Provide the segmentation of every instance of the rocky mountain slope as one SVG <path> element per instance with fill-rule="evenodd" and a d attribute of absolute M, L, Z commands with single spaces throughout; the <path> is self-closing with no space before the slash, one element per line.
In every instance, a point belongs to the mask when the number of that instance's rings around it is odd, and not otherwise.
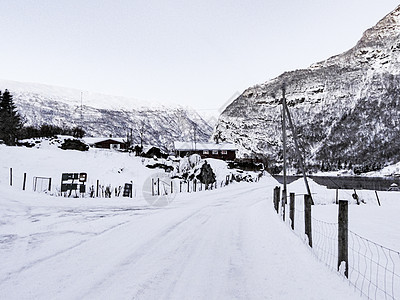
<path fill-rule="evenodd" d="M 177 106 L 173 107 L 165 107 L 158 104 L 151 104 L 127 98 L 85 92 L 81 94 L 79 90 L 51 86 L 39 84 L 23 83 L 5 80 L 0 80 L 0 90 L 8 89 L 14 97 L 14 101 L 20 114 L 24 117 L 26 125 L 37 126 L 44 124 L 56 125 L 62 127 L 70 127 L 81 126 L 88 136 L 103 136 L 125 137 L 132 130 L 134 142 L 140 144 L 140 137 L 143 136 L 144 143 L 161 147 L 166 150 L 171 150 L 174 141 L 190 141 L 195 137 L 197 141 L 205 142 L 211 137 L 212 127 L 193 110 Z"/>
<path fill-rule="evenodd" d="M 242 154 L 263 154 L 272 161 L 281 162 L 281 107 L 282 87 L 285 86 L 288 105 L 300 136 L 304 152 L 310 164 L 321 164 L 322 162 L 335 165 L 361 164 L 378 165 L 400 160 L 400 10 L 399 6 L 373 27 L 365 32 L 359 42 L 351 49 L 344 53 L 315 64 L 308 68 L 284 73 L 275 79 L 247 89 L 227 107 L 220 117 L 213 134 L 213 138 L 235 142 L 240 146 Z M 294 158 L 294 153 L 289 153 L 290 158 Z"/>

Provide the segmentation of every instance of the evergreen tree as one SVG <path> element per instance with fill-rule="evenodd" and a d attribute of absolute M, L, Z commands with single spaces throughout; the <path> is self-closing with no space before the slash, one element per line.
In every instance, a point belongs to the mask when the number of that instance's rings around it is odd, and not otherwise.
<path fill-rule="evenodd" d="M 4 94 L 3 92 L 2 96 L 0 91 L 0 138 L 8 145 L 15 145 L 17 141 L 20 132 L 22 128 L 22 124 L 21 117 L 18 113 L 15 105 L 13 102 L 13 97 L 6 88 Z"/>

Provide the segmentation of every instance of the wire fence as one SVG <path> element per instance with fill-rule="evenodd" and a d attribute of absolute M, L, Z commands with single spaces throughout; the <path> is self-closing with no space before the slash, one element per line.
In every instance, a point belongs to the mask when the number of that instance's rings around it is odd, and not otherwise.
<path fill-rule="evenodd" d="M 349 281 L 361 294 L 365 295 L 370 299 L 400 299 L 400 252 L 385 247 L 367 239 L 349 230 Z"/>
<path fill-rule="evenodd" d="M 400 299 L 400 252 L 390 249 L 365 238 L 348 229 L 348 281 L 361 295 L 365 296 L 369 299 Z M 343 262 L 338 264 L 339 251 L 338 234 L 339 230 L 339 226 L 338 222 L 326 222 L 312 217 L 312 246 L 311 251 L 316 258 L 330 269 L 345 277 L 344 267 Z M 305 218 L 304 201 L 302 197 L 295 197 L 294 222 L 294 228 L 293 232 L 308 245 L 308 238 L 305 234 Z M 280 216 L 285 210 L 285 221 L 290 227 L 291 221 L 290 219 L 289 204 L 284 211 L 280 205 Z"/>

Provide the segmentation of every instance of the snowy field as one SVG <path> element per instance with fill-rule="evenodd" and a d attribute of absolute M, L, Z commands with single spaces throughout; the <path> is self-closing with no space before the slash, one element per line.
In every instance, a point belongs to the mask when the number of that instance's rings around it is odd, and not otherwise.
<path fill-rule="evenodd" d="M 360 299 L 359 293 L 343 279 L 318 261 L 297 235 L 292 233 L 288 227 L 273 210 L 272 190 L 278 183 L 269 176 L 256 183 L 237 183 L 217 190 L 177 194 L 169 206 L 152 208 L 143 198 L 141 189 L 146 179 L 159 171 L 146 168 L 140 159 L 122 153 L 95 151 L 84 153 L 54 149 L 28 149 L 0 146 L 0 154 L 0 299 Z M 360 197 L 367 203 L 359 206 L 351 204 L 349 210 L 349 228 L 359 234 L 393 249 L 400 249 L 398 229 L 400 229 L 398 193 L 379 193 L 382 206 L 378 206 L 373 192 L 360 192 Z M 66 198 L 49 194 L 32 192 L 32 176 L 48 176 L 60 179 L 61 172 L 87 172 L 91 183 L 98 179 L 108 183 L 119 184 L 132 180 L 135 184 L 136 196 L 132 198 Z M 312 183 L 311 188 L 319 205 L 313 206 L 313 217 L 329 222 L 337 222 L 337 207 L 334 203 L 335 192 Z M 304 188 L 300 180 L 289 185 L 289 191 L 301 194 Z M 26 171 L 30 189 L 22 191 L 22 175 Z M 9 187 L 9 170 L 12 166 L 15 177 L 13 186 Z M 339 191 L 347 199 L 351 191 Z M 297 200 L 301 209 L 301 196 Z"/>

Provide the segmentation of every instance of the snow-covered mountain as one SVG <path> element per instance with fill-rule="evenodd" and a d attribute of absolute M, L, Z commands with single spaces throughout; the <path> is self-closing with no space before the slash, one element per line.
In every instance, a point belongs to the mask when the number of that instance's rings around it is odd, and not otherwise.
<path fill-rule="evenodd" d="M 124 137 L 132 130 L 134 142 L 140 143 L 140 135 L 144 136 L 144 143 L 158 146 L 170 151 L 174 141 L 190 141 L 195 138 L 203 142 L 208 141 L 213 129 L 195 110 L 186 107 L 174 106 L 167 107 L 160 104 L 143 102 L 129 98 L 85 92 L 75 89 L 65 88 L 33 83 L 24 83 L 6 80 L 0 80 L 0 90 L 8 89 L 14 97 L 14 101 L 20 114 L 26 119 L 26 125 L 39 126 L 43 124 L 49 124 L 64 127 L 70 127 L 81 126 L 89 136 L 105 136 Z"/>
<path fill-rule="evenodd" d="M 259 153 L 267 156 L 273 161 L 281 161 L 281 107 L 282 87 L 286 86 L 286 98 L 308 159 L 319 164 L 323 162 L 332 164 L 355 163 L 381 164 L 400 160 L 400 5 L 365 33 L 359 42 L 351 49 L 346 52 L 315 64 L 308 68 L 284 73 L 277 78 L 249 88 L 230 104 L 221 115 L 214 131 L 213 137 L 233 142 L 240 146 L 243 153 Z"/>

